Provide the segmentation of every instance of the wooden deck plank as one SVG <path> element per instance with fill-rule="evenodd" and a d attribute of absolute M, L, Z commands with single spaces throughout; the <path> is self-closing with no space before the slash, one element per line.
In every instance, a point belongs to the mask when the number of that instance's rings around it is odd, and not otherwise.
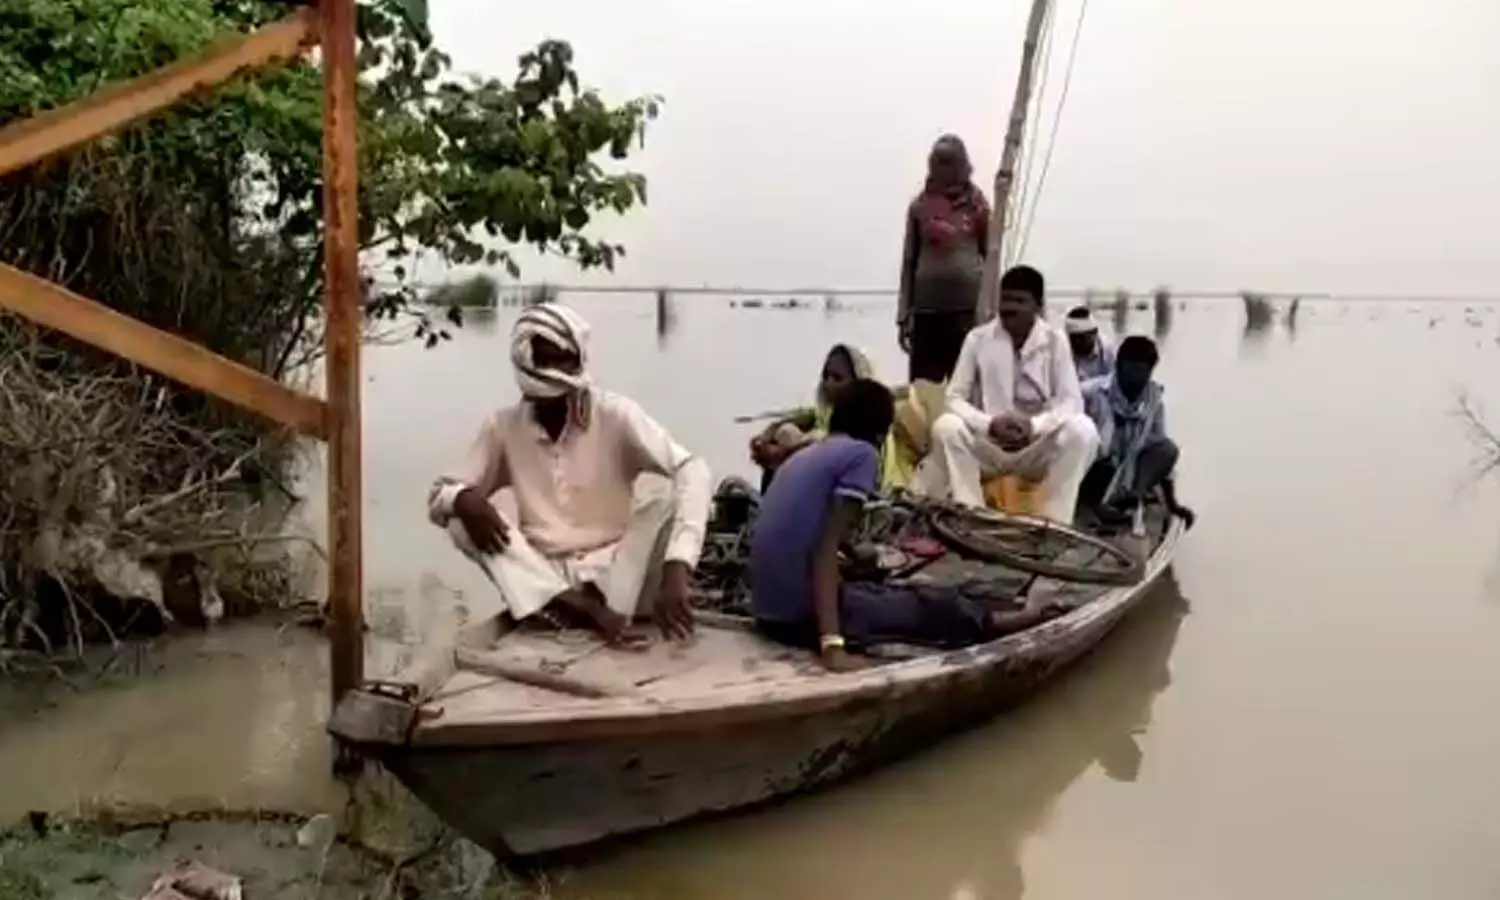
<path fill-rule="evenodd" d="M 498 714 L 508 709 L 534 709 L 538 685 L 512 678 L 517 672 L 533 671 L 599 688 L 596 696 L 559 692 L 550 699 L 553 706 L 616 700 L 656 703 L 716 690 L 819 674 L 821 670 L 810 654 L 775 645 L 743 629 L 702 627 L 690 644 L 656 641 L 643 651 L 598 646 L 597 641 L 563 641 L 550 632 L 511 632 L 491 648 L 460 650 L 461 668 L 438 690 L 436 696 L 462 694 L 460 703 L 444 703 L 451 717 Z M 503 674 L 514 682 L 496 681 L 478 691 L 465 690 L 477 673 Z M 516 690 L 524 684 L 530 690 Z"/>

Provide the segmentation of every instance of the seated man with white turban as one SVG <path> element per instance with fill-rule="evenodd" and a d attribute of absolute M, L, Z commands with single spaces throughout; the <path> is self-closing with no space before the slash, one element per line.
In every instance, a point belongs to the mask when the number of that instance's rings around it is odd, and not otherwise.
<path fill-rule="evenodd" d="M 1090 394 L 1107 387 L 1114 374 L 1115 350 L 1112 344 L 1103 339 L 1088 307 L 1079 305 L 1068 312 L 1064 320 L 1065 329 L 1083 394 L 1087 401 Z"/>
<path fill-rule="evenodd" d="M 705 462 L 689 453 L 631 399 L 594 387 L 586 372 L 589 326 L 576 312 L 560 304 L 544 303 L 524 309 L 513 328 L 511 356 L 522 399 L 488 417 L 460 467 L 436 483 L 428 500 L 431 520 L 447 529 L 461 550 L 480 561 L 485 557 L 512 616 L 520 620 L 547 608 L 563 617 L 579 617 L 612 640 L 622 639 L 635 616 L 650 611 L 668 638 L 691 632 L 690 577 L 701 552 L 711 500 L 711 474 Z M 637 505 L 636 479 L 645 472 L 670 479 L 670 492 Z M 514 527 L 500 516 L 490 499 L 505 486 L 514 490 L 517 514 Z"/>

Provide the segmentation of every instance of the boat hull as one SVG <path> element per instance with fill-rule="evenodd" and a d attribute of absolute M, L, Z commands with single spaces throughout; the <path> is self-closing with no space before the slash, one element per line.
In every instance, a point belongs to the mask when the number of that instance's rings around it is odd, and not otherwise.
<path fill-rule="evenodd" d="M 988 718 L 1020 700 L 1096 646 L 1120 620 L 1146 598 L 1150 583 L 1128 589 L 1128 595 L 1086 611 L 1067 627 L 1030 641 L 984 646 L 946 654 L 942 672 L 882 695 L 853 698 L 834 709 L 744 722 L 707 730 L 671 731 L 597 738 L 479 746 L 404 746 L 376 749 L 383 763 L 425 804 L 467 838 L 502 857 L 547 854 L 755 805 L 822 786 L 931 744 L 938 737 Z M 1163 559 L 1150 572 L 1153 582 L 1166 567 Z"/>

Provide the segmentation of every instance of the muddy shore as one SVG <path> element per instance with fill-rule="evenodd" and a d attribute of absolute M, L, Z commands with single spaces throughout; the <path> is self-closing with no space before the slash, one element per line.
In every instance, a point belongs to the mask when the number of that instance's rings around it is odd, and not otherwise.
<path fill-rule="evenodd" d="M 495 865 L 490 855 L 453 834 L 382 770 L 371 764 L 353 785 L 331 778 L 324 681 L 326 650 L 319 635 L 283 617 L 269 616 L 198 634 L 174 635 L 117 648 L 90 648 L 89 658 L 60 667 L 13 660 L 0 684 L 0 771 L 12 772 L 0 794 L 0 900 L 134 900 L 146 894 L 158 875 L 180 860 L 194 860 L 243 879 L 245 900 L 342 900 L 429 897 L 516 900 L 553 896 L 560 874 L 523 878 Z"/>
<path fill-rule="evenodd" d="M 399 898 L 470 898 L 474 900 L 540 900 L 551 897 L 566 875 L 555 873 L 520 876 L 499 867 L 485 851 L 420 816 L 393 830 L 385 821 L 363 836 L 351 835 L 329 816 L 309 818 L 267 811 L 167 812 L 166 811 L 92 811 L 68 819 L 36 813 L 0 832 L 0 896 L 7 900 L 132 900 L 146 895 L 160 875 L 183 861 L 197 862 L 240 879 L 246 900 L 392 900 Z"/>

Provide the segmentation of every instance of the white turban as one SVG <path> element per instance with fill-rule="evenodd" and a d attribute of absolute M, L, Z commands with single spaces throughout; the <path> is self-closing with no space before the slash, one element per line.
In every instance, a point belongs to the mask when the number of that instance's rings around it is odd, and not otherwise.
<path fill-rule="evenodd" d="M 1083 316 L 1079 316 L 1070 313 L 1065 319 L 1065 329 L 1067 334 L 1089 334 L 1097 331 L 1097 325 L 1086 309 Z"/>
<path fill-rule="evenodd" d="M 587 371 L 590 328 L 585 320 L 570 308 L 556 303 L 546 302 L 527 307 L 519 316 L 512 330 L 511 359 L 520 391 L 526 397 L 539 399 L 552 398 L 586 390 L 590 383 Z M 578 357 L 580 364 L 579 372 L 569 372 L 536 366 L 533 359 L 532 339 L 538 337 Z"/>

